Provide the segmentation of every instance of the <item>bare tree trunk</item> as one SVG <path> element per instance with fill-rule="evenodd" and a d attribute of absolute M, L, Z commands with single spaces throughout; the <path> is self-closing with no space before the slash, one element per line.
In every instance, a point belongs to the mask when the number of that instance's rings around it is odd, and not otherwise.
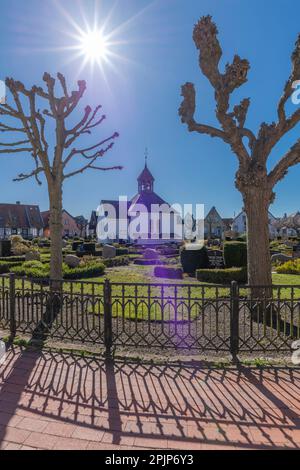
<path fill-rule="evenodd" d="M 248 271 L 248 282 L 250 286 L 271 286 L 272 284 L 270 251 L 269 246 L 269 219 L 268 212 L 270 200 L 268 192 L 255 187 L 250 190 L 245 199 L 245 209 L 247 217 Z"/>
<path fill-rule="evenodd" d="M 51 250 L 50 273 L 50 279 L 55 280 L 62 280 L 62 263 L 63 259 L 62 254 L 62 190 L 62 183 L 59 179 L 58 181 L 54 183 L 50 189 L 49 193 L 50 211 L 50 221 L 49 221 L 51 241 Z"/>

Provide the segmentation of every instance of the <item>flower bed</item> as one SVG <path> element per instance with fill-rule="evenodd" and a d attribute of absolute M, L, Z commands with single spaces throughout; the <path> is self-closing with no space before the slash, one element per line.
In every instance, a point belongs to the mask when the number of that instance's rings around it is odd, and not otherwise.
<path fill-rule="evenodd" d="M 276 267 L 276 269 L 277 273 L 282 274 L 296 274 L 300 275 L 300 258 L 299 258 L 292 260 L 288 261 L 285 263 Z"/>

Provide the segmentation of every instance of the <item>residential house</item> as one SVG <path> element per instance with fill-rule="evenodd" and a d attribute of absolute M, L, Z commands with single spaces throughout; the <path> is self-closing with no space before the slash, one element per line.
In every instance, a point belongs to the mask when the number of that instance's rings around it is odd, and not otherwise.
<path fill-rule="evenodd" d="M 97 215 L 96 211 L 92 211 L 90 219 L 88 225 L 87 230 L 88 236 L 95 238 L 97 235 Z"/>
<path fill-rule="evenodd" d="M 224 231 L 225 229 L 225 225 L 222 218 L 216 209 L 214 205 L 210 210 L 206 216 L 204 220 L 204 236 L 209 239 L 212 238 L 223 238 Z"/>
<path fill-rule="evenodd" d="M 43 221 L 39 207 L 36 205 L 26 205 L 19 202 L 15 204 L 10 204 L 0 203 L 0 239 L 4 239 L 8 238 L 12 235 L 20 235 L 25 239 L 31 239 L 42 235 L 43 231 Z"/>
<path fill-rule="evenodd" d="M 246 214 L 244 210 L 243 210 L 233 219 L 232 226 L 232 230 L 240 235 L 246 233 L 247 229 L 247 218 Z M 269 210 L 269 232 L 270 238 L 275 238 L 277 235 L 277 231 L 276 224 L 278 220 Z"/>
<path fill-rule="evenodd" d="M 75 218 L 64 209 L 63 208 L 62 215 L 62 236 L 70 237 L 79 236 L 80 234 L 80 229 L 77 224 Z M 42 211 L 42 216 L 44 223 L 44 237 L 51 238 L 50 228 L 49 223 L 50 215 L 50 211 L 44 211 L 43 213 Z"/>
<path fill-rule="evenodd" d="M 88 227 L 89 223 L 87 219 L 82 215 L 74 217 L 75 220 L 79 230 L 79 235 L 80 237 L 84 237 L 88 236 Z"/>
<path fill-rule="evenodd" d="M 300 235 L 300 212 L 298 211 L 289 215 L 285 214 L 282 218 L 277 219 L 276 223 L 274 224 L 274 228 L 275 228 L 277 232 L 277 236 L 287 237 L 298 236 Z"/>

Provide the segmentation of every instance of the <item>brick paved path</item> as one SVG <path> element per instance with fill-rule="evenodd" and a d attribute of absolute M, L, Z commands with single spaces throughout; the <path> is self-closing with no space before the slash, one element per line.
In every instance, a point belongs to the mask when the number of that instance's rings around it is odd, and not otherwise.
<path fill-rule="evenodd" d="M 231 369 L 201 368 L 197 363 L 180 365 L 152 365 L 127 361 L 106 361 L 45 352 L 41 353 L 15 351 L 9 351 L 6 362 L 0 368 L 0 445 L 2 449 L 130 449 L 134 448 L 179 449 L 284 448 L 300 448 L 300 369 L 270 368 L 261 369 L 240 367 Z"/>

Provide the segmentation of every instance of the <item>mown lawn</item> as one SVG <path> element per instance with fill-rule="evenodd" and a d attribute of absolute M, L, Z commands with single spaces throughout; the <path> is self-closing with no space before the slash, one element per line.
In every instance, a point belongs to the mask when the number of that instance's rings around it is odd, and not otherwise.
<path fill-rule="evenodd" d="M 123 287 L 120 285 L 113 285 L 112 290 L 114 295 L 117 297 L 126 295 L 126 297 L 136 296 L 145 298 L 145 300 L 150 297 L 165 298 L 174 297 L 174 287 L 168 287 L 168 285 L 180 285 L 183 287 L 178 287 L 176 295 L 179 297 L 186 297 L 212 299 L 219 297 L 224 298 L 229 297 L 230 293 L 229 289 L 224 287 L 209 287 L 209 284 L 199 282 L 194 277 L 185 276 L 183 280 L 161 279 L 153 277 L 153 266 L 145 266 L 131 265 L 121 267 L 107 268 L 104 275 L 96 278 L 83 279 L 84 283 L 82 284 L 76 281 L 71 282 L 67 281 L 64 282 L 64 290 L 67 292 L 102 295 L 103 289 L 103 283 L 105 279 L 109 279 L 113 283 L 123 283 L 134 284 Z M 294 299 L 300 298 L 300 276 L 296 275 L 280 274 L 273 274 L 273 285 L 299 286 L 293 293 Z M 16 289 L 21 291 L 22 287 L 28 292 L 33 288 L 36 290 L 49 289 L 45 286 L 41 287 L 38 283 L 33 286 L 27 281 L 16 280 Z M 291 288 L 280 289 L 280 298 L 285 299 L 291 298 Z M 245 289 L 241 288 L 240 293 L 243 297 L 247 294 Z M 148 288 L 147 284 L 158 284 L 161 286 Z M 278 294 L 276 288 L 274 288 L 274 297 Z M 147 285 L 137 286 L 133 285 L 138 283 Z M 8 278 L 4 283 L 8 286 Z M 184 287 L 189 284 L 193 287 Z"/>
<path fill-rule="evenodd" d="M 172 285 L 176 284 L 192 286 L 190 293 L 192 297 L 196 297 L 208 299 L 213 299 L 217 297 L 229 297 L 230 293 L 228 288 L 222 288 L 208 287 L 210 284 L 199 282 L 194 277 L 185 276 L 183 280 L 160 279 L 153 276 L 153 266 L 139 266 L 132 265 L 124 267 L 114 268 L 107 269 L 105 275 L 95 279 L 90 279 L 87 281 L 96 282 L 102 282 L 107 278 L 113 283 L 132 283 Z M 278 274 L 273 274 L 273 285 L 299 286 L 299 288 L 293 290 L 294 299 L 299 299 L 300 297 L 300 276 L 296 275 Z M 131 295 L 139 294 L 143 296 L 147 294 L 147 286 L 141 286 L 135 287 L 126 286 L 126 292 Z M 280 289 L 280 298 L 285 299 L 291 298 L 291 288 Z M 177 288 L 178 296 L 186 297 L 189 293 L 187 287 Z M 174 288 L 163 287 L 164 295 L 174 295 Z M 121 295 L 121 286 L 113 286 L 113 292 L 117 295 Z M 246 290 L 241 288 L 239 293 L 243 296 L 247 295 Z M 278 291 L 274 287 L 274 296 L 278 297 Z M 157 288 L 157 295 L 161 294 L 161 288 Z M 151 287 L 151 295 L 155 288 Z"/>

